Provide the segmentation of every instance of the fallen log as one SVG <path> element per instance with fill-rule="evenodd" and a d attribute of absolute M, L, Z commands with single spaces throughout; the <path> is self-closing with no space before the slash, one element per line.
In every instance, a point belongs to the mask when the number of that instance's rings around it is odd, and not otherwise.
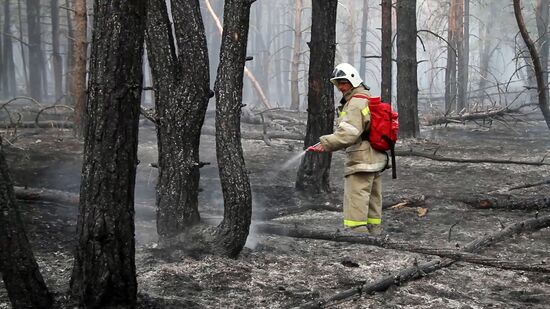
<path fill-rule="evenodd" d="M 303 140 L 305 136 L 302 134 L 296 134 L 284 132 L 268 132 L 266 136 L 261 132 L 254 132 L 242 131 L 240 136 L 244 139 L 260 140 L 264 141 L 265 138 L 272 139 L 276 138 L 281 139 L 299 140 Z M 215 135 L 215 128 L 208 126 L 203 126 L 202 131 L 201 129 L 201 134 L 206 135 Z"/>
<path fill-rule="evenodd" d="M 537 161 L 508 160 L 500 159 L 493 159 L 485 158 L 481 159 L 467 158 L 458 158 L 446 157 L 434 154 L 426 153 L 410 150 L 408 151 L 396 151 L 394 155 L 404 157 L 409 156 L 413 156 L 426 158 L 437 161 L 449 162 L 462 163 L 485 163 L 506 164 L 529 165 L 537 166 L 550 165 L 550 162 L 544 162 L 544 159 Z"/>
<path fill-rule="evenodd" d="M 517 113 L 517 110 L 513 110 L 506 108 L 501 108 L 503 109 L 498 109 L 481 112 L 464 113 L 460 115 L 452 116 L 446 116 L 436 117 L 427 121 L 426 125 L 428 126 L 444 124 L 451 123 L 463 123 L 467 121 L 479 120 L 492 119 L 497 117 L 501 117 L 510 114 Z"/>
<path fill-rule="evenodd" d="M 550 207 L 550 197 L 542 195 L 530 196 L 523 196 L 503 194 L 470 194 L 468 195 L 453 197 L 452 200 L 464 203 L 475 208 L 482 209 L 488 209 L 490 208 L 495 209 L 518 210 L 538 210 L 548 208 Z"/>
<path fill-rule="evenodd" d="M 524 189 L 533 187 L 538 186 L 550 184 L 550 178 L 548 178 L 541 181 L 536 182 L 532 183 L 527 183 L 510 187 L 496 192 L 502 192 L 516 190 L 520 189 Z"/>
<path fill-rule="evenodd" d="M 424 276 L 437 270 L 454 264 L 456 260 L 448 258 L 443 259 L 438 259 L 423 263 L 414 265 L 373 283 L 361 285 L 347 290 L 327 298 L 318 299 L 299 306 L 299 308 L 321 308 L 331 302 L 344 300 L 357 294 L 370 294 L 377 292 L 384 291 L 393 285 L 398 285 Z M 525 232 L 530 232 L 545 228 L 550 226 L 550 216 L 546 216 L 540 218 L 530 219 L 517 223 L 507 227 L 502 230 L 472 241 L 462 248 L 461 251 L 473 253 L 478 252 L 491 245 L 511 236 Z"/>
<path fill-rule="evenodd" d="M 385 238 L 350 232 L 343 230 L 330 230 L 315 228 L 307 228 L 295 226 L 289 226 L 273 223 L 266 223 L 254 227 L 256 232 L 298 238 L 302 238 L 354 243 L 369 245 L 390 249 L 437 256 L 470 263 L 515 270 L 532 271 L 550 272 L 550 269 L 544 265 L 532 264 L 525 264 L 524 262 L 510 261 L 503 261 L 493 258 L 478 255 L 466 252 L 462 252 L 457 248 L 439 248 L 419 246 L 409 242 L 395 241 L 386 236 Z"/>
<path fill-rule="evenodd" d="M 36 200 L 54 202 L 63 204 L 78 205 L 79 201 L 79 194 L 63 191 L 50 189 L 38 188 L 28 188 L 15 186 L 14 188 L 15 194 L 17 199 L 21 200 L 32 201 L 38 201 Z"/>
<path fill-rule="evenodd" d="M 51 120 L 47 121 L 42 121 L 36 122 L 32 121 L 14 122 L 7 123 L 0 125 L 0 128 L 55 128 L 57 129 L 61 128 L 66 129 L 70 129 L 74 126 L 72 121 L 56 120 Z"/>

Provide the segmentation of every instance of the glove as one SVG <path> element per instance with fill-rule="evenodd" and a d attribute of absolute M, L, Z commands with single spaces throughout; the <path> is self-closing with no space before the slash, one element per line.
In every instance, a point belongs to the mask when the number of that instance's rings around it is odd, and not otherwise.
<path fill-rule="evenodd" d="M 327 152 L 321 143 L 318 143 L 312 146 L 309 146 L 306 150 L 306 151 L 319 152 L 317 153 Z"/>

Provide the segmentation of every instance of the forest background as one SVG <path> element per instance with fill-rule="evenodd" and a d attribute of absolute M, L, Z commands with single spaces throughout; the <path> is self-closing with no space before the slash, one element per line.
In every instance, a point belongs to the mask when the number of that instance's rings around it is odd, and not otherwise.
<path fill-rule="evenodd" d="M 0 52 L 0 92 L 7 164 L 2 159 L 1 267 L 8 298 L 14 307 L 47 307 L 70 304 L 85 306 L 130 306 L 192 301 L 138 289 L 135 246 L 135 197 L 143 179 L 139 172 L 145 143 L 137 138 L 148 136 L 147 144 L 155 141 L 148 179 L 157 175 L 154 206 L 157 237 L 139 245 L 138 267 L 143 267 L 143 256 L 183 256 L 208 254 L 238 258 L 250 237 L 253 212 L 257 215 L 258 197 L 273 194 L 279 199 L 291 188 L 291 203 L 260 210 L 263 220 L 314 210 L 337 212 L 342 208 L 332 196 L 341 191 L 331 175 L 331 154 L 295 153 L 301 162 L 293 176 L 277 174 L 275 186 L 260 194 L 249 179 L 253 171 L 269 170 L 270 161 L 253 162 L 267 152 L 280 152 L 280 147 L 293 151 L 315 143 L 320 135 L 332 132 L 337 99 L 328 78 L 335 64 L 347 61 L 358 68 L 367 85 L 400 112 L 401 140 L 397 147 L 399 157 L 419 157 L 442 162 L 504 164 L 541 167 L 520 185 L 547 189 L 545 136 L 540 126 L 550 127 L 550 109 L 548 103 L 548 1 L 512 1 L 503 6 L 501 1 L 335 1 L 152 1 L 140 3 L 113 1 L 3 0 L 0 18 L 2 29 Z M 48 273 L 46 283 L 39 271 L 52 252 L 39 252 L 37 265 L 32 248 L 41 247 L 28 242 L 25 230 L 33 216 L 24 210 L 21 222 L 17 200 L 53 200 L 62 204 L 79 204 L 79 214 L 69 211 L 63 227 L 62 239 L 68 239 L 63 265 L 72 264 L 71 280 Z M 351 236 L 332 227 L 329 231 L 296 230 L 266 223 L 255 232 L 297 237 L 342 240 L 452 259 L 415 265 L 414 271 L 398 271 L 399 282 L 417 278 L 458 261 L 545 273 L 544 266 L 525 263 L 506 264 L 461 254 L 364 236 Z M 465 128 L 464 136 L 453 136 L 459 141 L 479 130 L 507 140 L 506 132 L 527 132 L 521 142 L 538 144 L 529 155 L 521 154 L 523 144 L 515 145 L 509 158 L 449 158 L 430 151 L 416 152 L 413 147 L 430 148 L 441 128 Z M 448 198 L 486 208 L 536 209 L 536 218 L 507 226 L 491 237 L 466 243 L 461 251 L 476 252 L 509 235 L 548 227 L 548 217 L 543 215 L 548 203 L 545 193 L 471 195 L 468 188 Z M 59 184 L 28 180 L 31 165 L 12 159 L 42 153 L 49 161 L 58 147 L 65 147 L 82 167 L 72 190 L 59 191 Z M 372 289 L 386 289 L 393 283 L 382 280 L 353 289 L 326 300 L 312 286 L 288 296 L 287 305 L 317 306 Z M 425 195 L 404 198 L 398 193 L 414 191 L 405 171 L 405 182 L 389 188 L 392 210 L 417 204 L 418 217 L 426 216 Z M 201 200 L 205 180 L 221 182 L 220 194 Z M 35 142 L 54 138 L 60 144 L 33 150 L 27 139 L 30 135 Z M 269 150 L 251 146 L 247 140 L 262 141 Z M 345 267 L 357 264 L 346 257 L 341 264 Z M 482 141 L 491 155 L 495 154 L 488 141 Z M 217 160 L 217 174 L 207 166 Z M 29 183 L 47 188 L 34 192 Z M 13 164 L 15 172 L 9 178 L 7 168 Z M 55 285 L 53 295 L 46 285 Z M 200 297 L 191 302 L 199 307 Z M 520 189 L 518 183 L 507 191 Z"/>

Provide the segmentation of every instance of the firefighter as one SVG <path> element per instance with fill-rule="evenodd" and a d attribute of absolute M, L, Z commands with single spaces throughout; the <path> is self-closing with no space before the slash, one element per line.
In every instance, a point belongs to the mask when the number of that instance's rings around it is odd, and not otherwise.
<path fill-rule="evenodd" d="M 370 95 L 357 70 L 351 64 L 343 63 L 336 66 L 330 80 L 343 95 L 338 111 L 337 128 L 333 134 L 321 136 L 320 143 L 309 147 L 308 151 L 321 152 L 330 152 L 345 149 L 347 156 L 347 160 L 345 164 L 344 197 L 343 205 L 344 211 L 344 226 L 352 231 L 377 235 L 381 233 L 382 196 L 381 173 L 388 165 L 388 155 L 384 152 L 380 152 L 372 148 L 367 139 L 370 121 L 370 114 L 368 106 L 368 99 Z"/>

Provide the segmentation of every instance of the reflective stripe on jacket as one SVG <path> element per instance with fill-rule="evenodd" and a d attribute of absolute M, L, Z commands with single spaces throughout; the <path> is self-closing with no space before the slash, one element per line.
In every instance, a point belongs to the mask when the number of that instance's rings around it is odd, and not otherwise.
<path fill-rule="evenodd" d="M 339 115 L 335 132 L 333 134 L 321 136 L 320 141 L 324 148 L 329 151 L 335 151 L 345 148 L 347 155 L 344 174 L 347 175 L 359 172 L 376 172 L 384 170 L 388 163 L 388 159 L 386 154 L 373 149 L 367 140 L 362 140 L 361 135 L 363 131 L 368 129 L 370 124 L 370 113 L 368 107 L 368 100 L 361 98 L 352 97 L 355 95 L 360 95 L 370 97 L 368 91 L 361 85 L 344 94 L 345 104 L 339 108 Z"/>

